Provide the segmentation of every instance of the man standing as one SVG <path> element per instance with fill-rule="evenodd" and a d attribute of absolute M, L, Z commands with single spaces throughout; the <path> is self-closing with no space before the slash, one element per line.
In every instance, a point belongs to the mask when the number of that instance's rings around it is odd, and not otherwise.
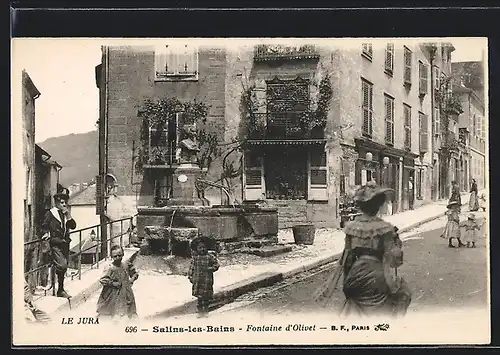
<path fill-rule="evenodd" d="M 76 222 L 71 216 L 67 204 L 70 195 L 63 193 L 59 193 L 54 196 L 55 206 L 46 213 L 41 228 L 43 235 L 42 240 L 49 240 L 51 255 L 52 267 L 54 267 L 58 280 L 58 285 L 57 296 L 67 298 L 71 297 L 64 289 L 64 278 L 68 266 L 70 238 L 69 235 L 69 230 L 76 228 Z"/>
<path fill-rule="evenodd" d="M 412 210 L 413 210 L 414 204 L 414 190 L 413 179 L 410 175 L 408 183 L 409 202 L 409 209 Z"/>

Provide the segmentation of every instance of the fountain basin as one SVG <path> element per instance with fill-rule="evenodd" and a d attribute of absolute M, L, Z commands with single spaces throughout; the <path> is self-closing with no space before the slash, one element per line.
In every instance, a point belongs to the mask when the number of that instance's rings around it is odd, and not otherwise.
<path fill-rule="evenodd" d="M 228 242 L 233 241 L 239 241 L 247 239 L 276 238 L 278 233 L 278 215 L 277 208 L 257 205 L 240 205 L 235 207 L 221 206 L 175 206 L 157 207 L 139 206 L 137 218 L 137 236 L 140 241 L 146 237 L 146 227 L 150 228 L 153 226 L 179 228 L 197 228 L 199 235 L 214 237 L 218 241 Z"/>

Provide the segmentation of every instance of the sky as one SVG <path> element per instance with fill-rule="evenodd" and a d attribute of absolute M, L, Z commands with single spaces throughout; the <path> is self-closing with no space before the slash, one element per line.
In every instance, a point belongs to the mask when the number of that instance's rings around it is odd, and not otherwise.
<path fill-rule="evenodd" d="M 91 131 L 96 129 L 96 122 L 99 116 L 98 107 L 98 91 L 95 81 L 95 66 L 101 62 L 101 45 L 107 42 L 102 39 L 13 39 L 12 68 L 19 74 L 23 68 L 27 71 L 41 95 L 36 101 L 36 122 L 35 139 L 38 144 L 48 138 Z M 454 44 L 456 49 L 452 55 L 452 61 L 472 61 L 481 60 L 485 40 L 450 38 L 446 40 Z M 143 39 L 140 44 L 145 44 Z"/>

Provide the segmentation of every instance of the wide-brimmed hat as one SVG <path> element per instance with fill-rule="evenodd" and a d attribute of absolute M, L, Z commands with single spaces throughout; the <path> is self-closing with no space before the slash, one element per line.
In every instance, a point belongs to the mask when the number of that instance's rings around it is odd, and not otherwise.
<path fill-rule="evenodd" d="M 56 193 L 53 198 L 54 198 L 55 201 L 62 200 L 63 200 L 67 202 L 69 199 L 69 195 L 66 193 Z"/>
<path fill-rule="evenodd" d="M 475 215 L 472 213 L 471 212 L 468 216 L 468 220 L 469 219 L 475 220 Z"/>
<path fill-rule="evenodd" d="M 447 206 L 447 208 L 451 208 L 459 205 L 458 201 L 450 201 Z"/>
<path fill-rule="evenodd" d="M 371 181 L 360 187 L 356 192 L 353 198 L 355 202 L 366 202 L 371 200 L 375 197 L 382 194 L 387 194 L 393 192 L 393 190 L 389 188 L 386 188 L 378 186 L 373 182 Z"/>
<path fill-rule="evenodd" d="M 215 239 L 216 238 L 205 236 L 199 236 L 190 241 L 190 247 L 191 249 L 196 251 L 199 243 L 203 243 L 207 248 L 209 250 L 216 250 L 216 247 L 217 243 Z"/>

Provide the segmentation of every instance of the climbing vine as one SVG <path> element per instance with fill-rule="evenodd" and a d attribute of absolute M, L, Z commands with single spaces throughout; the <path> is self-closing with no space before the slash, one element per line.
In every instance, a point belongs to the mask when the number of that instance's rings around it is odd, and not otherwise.
<path fill-rule="evenodd" d="M 182 112 L 182 125 L 189 125 L 195 124 L 198 142 L 200 147 L 200 151 L 198 155 L 198 161 L 201 167 L 208 169 L 214 158 L 218 153 L 218 138 L 216 134 L 206 129 L 208 111 L 208 107 L 202 102 L 195 99 L 191 101 L 181 101 L 174 97 L 166 97 L 158 100 L 146 99 L 140 106 L 138 110 L 138 118 L 142 120 L 140 133 L 141 145 L 138 150 L 135 166 L 138 171 L 142 171 L 145 164 L 166 164 L 175 153 L 167 148 L 169 147 L 164 144 L 168 141 L 169 137 L 165 137 L 164 129 L 168 127 L 170 121 L 175 118 L 176 112 Z M 175 136 L 175 132 L 168 135 Z"/>
<path fill-rule="evenodd" d="M 299 78 L 290 82 L 282 81 L 283 85 L 277 86 L 273 85 L 270 91 L 268 87 L 267 96 L 267 103 L 260 103 L 256 96 L 256 88 L 255 84 L 250 85 L 243 91 L 241 99 L 241 114 L 247 138 L 262 138 L 265 136 L 266 124 L 266 119 L 273 120 L 273 116 L 268 116 L 270 112 L 300 112 L 298 126 L 293 128 L 299 131 L 305 137 L 309 136 L 313 130 L 325 128 L 331 100 L 333 96 L 333 92 L 329 75 L 327 74 L 318 82 L 309 83 L 308 81 Z M 313 98 L 315 106 L 312 110 L 309 88 L 309 84 L 318 88 L 318 96 Z M 266 105 L 266 110 L 259 110 L 260 105 Z M 263 114 L 257 113 L 260 111 L 268 112 Z"/>

